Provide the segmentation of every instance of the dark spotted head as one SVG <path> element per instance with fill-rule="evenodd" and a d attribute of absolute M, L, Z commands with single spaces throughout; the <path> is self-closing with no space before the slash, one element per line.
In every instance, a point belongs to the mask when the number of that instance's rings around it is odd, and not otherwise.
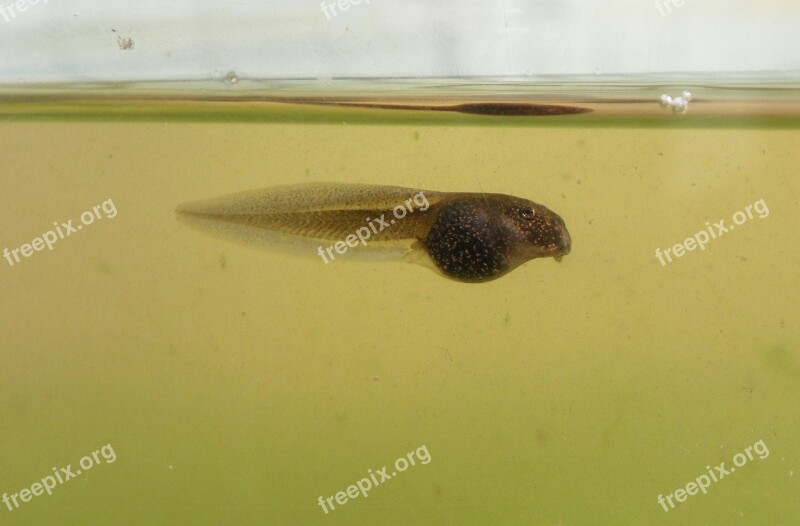
<path fill-rule="evenodd" d="M 496 194 L 461 194 L 440 203 L 436 217 L 427 236 L 422 242 L 429 255 L 440 270 L 447 276 L 456 280 L 468 282 L 483 282 L 498 278 L 531 259 L 545 257 L 553 257 L 557 260 L 571 251 L 571 240 L 562 218 L 547 208 L 531 201 L 511 196 Z"/>

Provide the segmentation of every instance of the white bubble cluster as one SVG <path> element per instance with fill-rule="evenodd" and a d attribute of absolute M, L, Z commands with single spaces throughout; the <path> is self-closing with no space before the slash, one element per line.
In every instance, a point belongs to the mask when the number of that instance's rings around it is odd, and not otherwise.
<path fill-rule="evenodd" d="M 660 106 L 671 108 L 674 113 L 684 114 L 687 112 L 689 103 L 693 97 L 689 91 L 683 91 L 680 97 L 673 98 L 670 96 L 665 94 L 660 97 Z"/>

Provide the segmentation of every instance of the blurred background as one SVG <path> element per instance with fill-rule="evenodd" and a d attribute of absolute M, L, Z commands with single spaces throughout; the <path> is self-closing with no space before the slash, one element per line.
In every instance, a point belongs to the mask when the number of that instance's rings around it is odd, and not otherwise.
<path fill-rule="evenodd" d="M 533 76 L 555 74 L 601 75 L 673 72 L 787 72 L 800 70 L 800 3 L 788 0 L 625 0 L 605 1 L 567 0 L 379 0 L 343 1 L 325 0 L 180 0 L 98 1 L 83 0 L 0 0 L 0 82 L 9 83 L 52 80 L 203 79 L 223 77 L 231 71 L 248 78 L 409 77 L 492 76 Z"/>

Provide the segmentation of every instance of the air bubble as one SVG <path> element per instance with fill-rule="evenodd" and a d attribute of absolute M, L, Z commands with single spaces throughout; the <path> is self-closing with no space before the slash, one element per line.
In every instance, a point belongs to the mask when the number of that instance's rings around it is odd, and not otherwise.
<path fill-rule="evenodd" d="M 235 84 L 239 82 L 240 78 L 234 71 L 230 71 L 225 77 L 225 81 L 231 84 Z"/>
<path fill-rule="evenodd" d="M 685 114 L 688 109 L 689 103 L 692 99 L 692 94 L 688 91 L 683 91 L 680 97 L 673 98 L 666 94 L 661 95 L 659 102 L 662 107 L 670 108 L 675 113 Z"/>

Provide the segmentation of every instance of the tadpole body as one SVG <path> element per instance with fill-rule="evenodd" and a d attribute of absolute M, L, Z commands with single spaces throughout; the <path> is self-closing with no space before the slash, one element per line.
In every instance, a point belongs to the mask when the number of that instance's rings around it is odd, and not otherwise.
<path fill-rule="evenodd" d="M 439 192 L 390 186 L 330 183 L 311 183 L 248 191 L 207 200 L 182 204 L 177 209 L 179 219 L 210 234 L 251 244 L 319 256 L 327 264 L 354 257 L 407 261 L 426 266 L 451 279 L 464 282 L 486 282 L 502 276 L 531 259 L 550 257 L 559 260 L 571 250 L 571 239 L 562 218 L 544 206 L 523 198 L 501 194 Z"/>

